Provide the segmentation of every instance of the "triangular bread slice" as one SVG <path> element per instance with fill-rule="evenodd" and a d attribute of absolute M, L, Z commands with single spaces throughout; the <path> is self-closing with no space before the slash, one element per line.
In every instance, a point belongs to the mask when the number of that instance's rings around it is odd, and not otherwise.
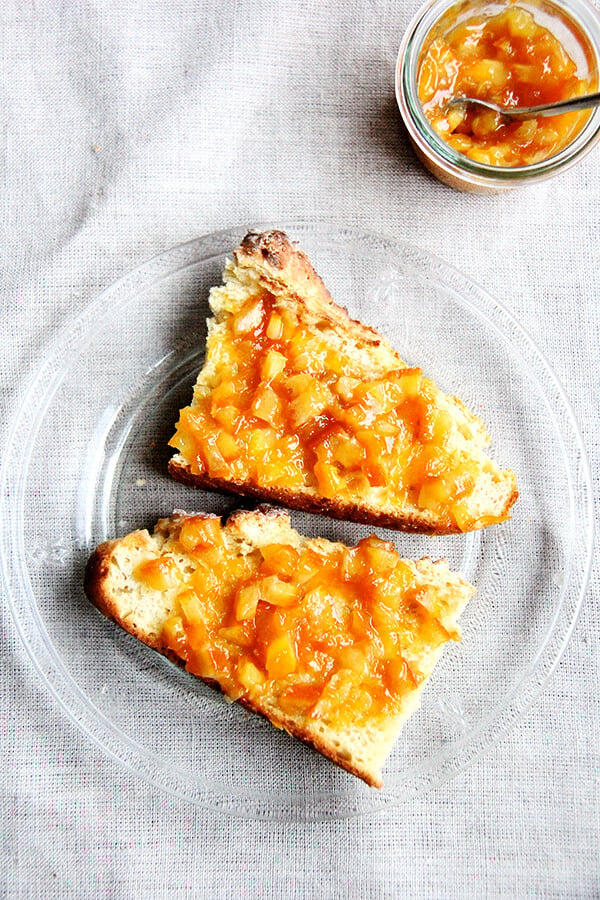
<path fill-rule="evenodd" d="M 227 696 L 313 746 L 332 761 L 373 786 L 381 787 L 381 768 L 406 720 L 419 705 L 421 692 L 448 640 L 459 640 L 457 618 L 475 589 L 449 569 L 446 562 L 401 560 L 391 544 L 374 537 L 364 539 L 354 548 L 322 539 L 304 537 L 292 529 L 287 513 L 264 507 L 232 514 L 223 526 L 216 516 L 176 514 L 159 522 L 153 535 L 141 530 L 101 545 L 89 559 L 84 586 L 91 601 L 105 614 L 137 638 L 211 684 L 219 686 Z"/>
<path fill-rule="evenodd" d="M 293 245 L 283 232 L 249 233 L 224 266 L 224 284 L 209 291 L 213 319 L 209 320 L 205 362 L 197 378 L 191 405 L 182 410 L 171 445 L 178 450 L 168 469 L 181 482 L 242 494 L 340 518 L 409 531 L 441 534 L 473 530 L 505 520 L 518 495 L 513 471 L 499 469 L 484 451 L 489 439 L 483 423 L 456 398 L 443 393 L 417 369 L 409 369 L 381 334 L 350 318 L 345 310 L 336 305 L 305 254 Z"/>

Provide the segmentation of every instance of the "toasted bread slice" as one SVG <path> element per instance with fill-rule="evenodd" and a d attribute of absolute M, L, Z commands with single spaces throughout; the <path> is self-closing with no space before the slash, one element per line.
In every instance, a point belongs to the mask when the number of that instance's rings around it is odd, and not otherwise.
<path fill-rule="evenodd" d="M 291 244 L 284 232 L 248 234 L 225 267 L 223 286 L 212 288 L 209 300 L 215 318 L 209 320 L 206 358 L 195 385 L 192 404 L 181 411 L 175 435 L 169 443 L 178 450 L 168 466 L 173 477 L 184 483 L 233 492 L 331 516 L 408 531 L 442 534 L 473 530 L 505 520 L 518 495 L 513 471 L 499 469 L 484 451 L 489 439 L 483 423 L 456 398 L 445 394 L 417 369 L 409 369 L 381 334 L 354 320 L 335 303 L 304 253 Z"/>
<path fill-rule="evenodd" d="M 178 514 L 159 522 L 153 535 L 141 530 L 101 545 L 91 557 L 86 570 L 85 590 L 94 605 L 134 636 L 266 719 L 309 744 L 329 759 L 372 786 L 381 787 L 381 767 L 405 721 L 419 705 L 420 693 L 449 639 L 459 640 L 457 617 L 475 590 L 443 562 L 401 560 L 391 544 L 372 537 L 352 548 L 322 539 L 303 537 L 291 528 L 288 514 L 264 507 L 232 514 L 224 526 L 216 516 Z"/>

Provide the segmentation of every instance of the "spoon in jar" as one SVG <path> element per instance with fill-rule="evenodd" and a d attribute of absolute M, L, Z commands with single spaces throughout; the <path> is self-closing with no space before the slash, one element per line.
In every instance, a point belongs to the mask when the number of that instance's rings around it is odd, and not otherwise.
<path fill-rule="evenodd" d="M 505 107 L 486 100 L 475 98 L 460 96 L 453 98 L 446 103 L 446 109 L 456 106 L 477 105 L 493 111 L 508 119 L 521 120 L 535 118 L 539 116 L 546 117 L 593 107 L 600 105 L 600 92 L 592 94 L 555 102 L 541 105 L 526 107 Z"/>

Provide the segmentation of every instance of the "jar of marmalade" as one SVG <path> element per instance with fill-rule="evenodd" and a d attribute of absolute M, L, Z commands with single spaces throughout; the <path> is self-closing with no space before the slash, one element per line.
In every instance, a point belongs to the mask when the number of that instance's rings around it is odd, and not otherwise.
<path fill-rule="evenodd" d="M 522 121 L 511 121 L 478 107 L 447 107 L 447 100 L 464 95 L 516 107 L 547 103 L 598 91 L 600 63 L 600 16 L 587 0 L 570 0 L 567 6 L 552 0 L 500 0 L 496 2 L 433 0 L 416 15 L 400 46 L 396 74 L 396 91 L 398 104 L 414 148 L 424 165 L 440 180 L 458 189 L 476 192 L 494 192 L 548 178 L 568 168 L 589 151 L 600 136 L 600 108 Z"/>

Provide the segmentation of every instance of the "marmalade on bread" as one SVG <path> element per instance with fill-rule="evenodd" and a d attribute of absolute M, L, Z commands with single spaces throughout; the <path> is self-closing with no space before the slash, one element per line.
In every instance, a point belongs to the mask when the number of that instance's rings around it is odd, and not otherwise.
<path fill-rule="evenodd" d="M 267 290 L 252 298 L 224 321 L 227 336 L 219 335 L 219 358 L 210 384 L 196 384 L 193 404 L 181 410 L 176 432 L 169 443 L 183 454 L 192 474 L 207 471 L 210 477 L 241 486 L 248 482 L 292 492 L 299 488 L 314 488 L 323 498 L 364 499 L 373 488 L 380 488 L 381 500 L 398 507 L 406 504 L 435 513 L 444 525 L 466 531 L 503 521 L 509 516 L 481 515 L 475 518 L 468 500 L 481 474 L 497 479 L 496 469 L 486 457 L 472 455 L 467 445 L 473 436 L 468 421 L 457 423 L 439 401 L 443 393 L 416 368 L 401 368 L 370 379 L 363 374 L 358 379 L 352 359 L 330 345 L 317 326 L 306 327 L 292 307 L 280 305 Z"/>
<path fill-rule="evenodd" d="M 184 662 L 189 673 L 217 682 L 229 698 L 260 702 L 262 696 L 274 697 L 283 712 L 326 721 L 332 727 L 363 725 L 399 712 L 404 697 L 416 690 L 430 671 L 420 671 L 420 662 L 450 639 L 459 640 L 458 631 L 449 632 L 441 623 L 453 600 L 444 584 L 416 588 L 413 568 L 399 557 L 392 544 L 372 536 L 360 541 L 356 547 L 330 544 L 327 552 L 320 540 L 309 540 L 299 548 L 283 543 L 267 544 L 242 555 L 227 546 L 219 518 L 192 516 L 183 522 L 170 556 L 152 557 L 138 564 L 133 574 L 146 587 L 160 591 L 177 588 L 176 608 L 162 626 L 162 642 Z M 176 562 L 177 545 L 194 563 L 183 568 Z"/>

